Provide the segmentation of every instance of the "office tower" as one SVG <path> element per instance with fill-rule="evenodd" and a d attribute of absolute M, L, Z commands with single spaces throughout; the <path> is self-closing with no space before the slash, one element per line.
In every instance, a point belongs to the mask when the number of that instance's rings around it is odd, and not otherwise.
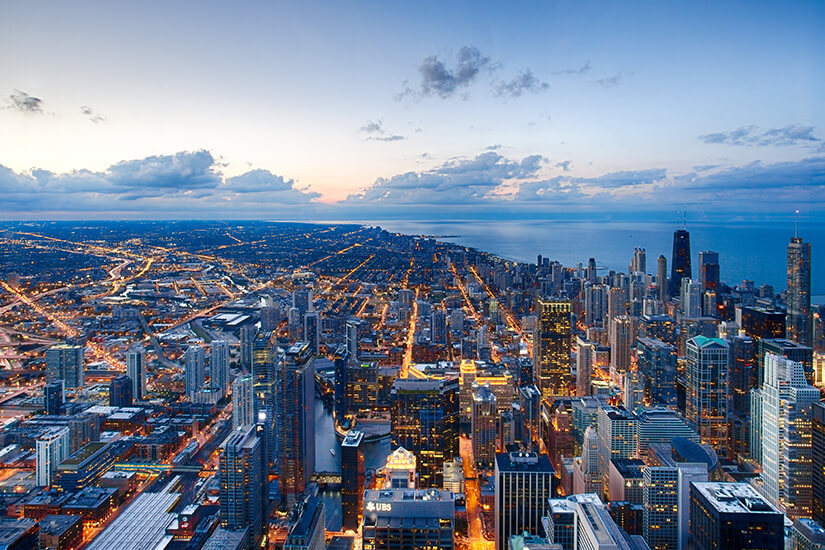
<path fill-rule="evenodd" d="M 787 293 L 786 297 L 787 309 L 787 338 L 806 346 L 812 346 L 811 288 L 811 243 L 804 243 L 800 237 L 796 236 L 790 240 L 787 251 Z"/>
<path fill-rule="evenodd" d="M 447 315 L 445 311 L 441 309 L 436 309 L 432 312 L 431 321 L 431 338 L 433 343 L 438 344 L 447 344 Z"/>
<path fill-rule="evenodd" d="M 82 388 L 85 382 L 84 369 L 84 347 L 79 345 L 57 344 L 46 350 L 46 382 L 52 382 L 58 380 L 63 380 L 66 388 L 76 389 L 77 388 Z"/>
<path fill-rule="evenodd" d="M 737 306 L 735 310 L 735 323 L 745 334 L 753 338 L 776 339 L 783 339 L 786 332 L 786 313 L 782 310 L 757 306 Z"/>
<path fill-rule="evenodd" d="M 363 550 L 377 550 L 381 549 L 408 550 L 427 549 L 454 550 L 455 502 L 451 492 L 434 489 L 426 490 L 367 490 L 364 496 L 363 519 L 361 527 Z"/>
<path fill-rule="evenodd" d="M 624 288 L 618 287 L 613 287 L 609 289 L 608 298 L 608 309 L 604 325 L 605 327 L 609 327 L 609 321 L 616 317 L 627 313 L 627 301 L 628 299 L 627 292 Z"/>
<path fill-rule="evenodd" d="M 223 340 L 213 340 L 210 345 L 210 349 L 211 387 L 219 390 L 221 396 L 225 396 L 227 392 L 229 384 L 229 350 L 227 342 Z"/>
<path fill-rule="evenodd" d="M 203 348 L 197 345 L 190 345 L 187 349 L 184 354 L 185 386 L 185 393 L 190 399 L 194 399 L 195 394 L 203 385 L 205 381 L 205 356 Z"/>
<path fill-rule="evenodd" d="M 692 318 L 696 318 L 701 317 L 703 312 L 702 295 L 702 288 L 700 283 L 689 278 L 685 277 L 681 282 L 680 296 L 681 304 L 681 312 L 683 317 Z"/>
<path fill-rule="evenodd" d="M 416 489 L 417 465 L 417 461 L 415 455 L 403 447 L 398 447 L 387 457 L 385 468 L 386 488 L 395 489 Z"/>
<path fill-rule="evenodd" d="M 791 547 L 795 550 L 825 550 L 825 529 L 813 520 L 808 518 L 799 518 L 793 521 L 791 540 Z"/>
<path fill-rule="evenodd" d="M 274 305 L 272 306 L 266 306 L 261 309 L 261 330 L 267 332 L 276 330 L 281 320 L 281 310 L 279 305 Z"/>
<path fill-rule="evenodd" d="M 334 414 L 335 420 L 339 425 L 343 423 L 345 418 L 348 413 L 347 390 L 347 374 L 351 356 L 348 345 L 342 345 L 337 348 L 333 361 L 335 368 L 334 403 Z M 349 329 L 350 325 L 348 322 L 347 327 L 347 334 L 349 337 Z"/>
<path fill-rule="evenodd" d="M 349 354 L 349 360 L 352 361 L 357 362 L 359 354 L 359 336 L 358 332 L 360 325 L 360 321 L 356 319 L 351 319 L 347 321 L 345 329 L 345 345 L 346 349 Z"/>
<path fill-rule="evenodd" d="M 765 358 L 765 381 L 762 388 L 762 417 L 761 426 L 762 448 L 762 475 L 765 495 L 791 518 L 811 516 L 812 460 L 811 451 L 812 405 L 820 400 L 819 390 L 806 382 L 802 364 L 768 352 Z"/>
<path fill-rule="evenodd" d="M 602 486 L 608 489 L 610 461 L 614 459 L 625 459 L 635 457 L 637 453 L 637 426 L 638 418 L 632 413 L 623 407 L 602 406 L 597 413 L 597 423 L 600 440 L 599 465 L 599 471 L 602 476 Z"/>
<path fill-rule="evenodd" d="M 132 384 L 132 394 L 134 399 L 140 401 L 144 399 L 146 395 L 146 385 L 147 377 L 145 361 L 145 350 L 142 348 L 138 348 L 127 351 L 127 372 Z"/>
<path fill-rule="evenodd" d="M 659 292 L 659 299 L 666 302 L 669 297 L 669 286 L 667 276 L 667 260 L 664 255 L 660 255 L 657 260 L 657 285 Z"/>
<path fill-rule="evenodd" d="M 643 537 L 651 549 L 662 550 L 678 550 L 678 469 L 669 467 L 646 467 L 643 474 L 643 502 L 644 506 L 643 517 Z"/>
<path fill-rule="evenodd" d="M 749 550 L 775 550 L 784 548 L 784 515 L 766 501 L 747 483 L 696 482 L 691 485 L 690 520 L 690 548 L 698 550 L 736 549 Z"/>
<path fill-rule="evenodd" d="M 712 251 L 700 251 L 698 259 L 699 263 L 699 282 L 703 289 L 714 290 L 718 288 L 720 281 L 720 271 L 719 256 L 718 252 Z"/>
<path fill-rule="evenodd" d="M 599 469 L 599 462 L 601 441 L 598 433 L 595 427 L 590 425 L 585 430 L 583 439 L 581 460 L 574 461 L 574 493 L 594 493 L 600 495 L 604 494 L 602 474 Z"/>
<path fill-rule="evenodd" d="M 571 379 L 570 371 L 571 361 L 571 302 L 564 300 L 540 298 L 537 303 L 538 315 L 537 324 L 533 340 L 533 360 L 535 377 L 543 399 L 552 401 L 555 397 L 566 396 L 570 394 Z"/>
<path fill-rule="evenodd" d="M 812 436 L 811 440 L 812 454 L 812 517 L 821 525 L 825 526 L 825 403 L 819 402 L 812 405 Z"/>
<path fill-rule="evenodd" d="M 252 369 L 253 346 L 258 331 L 257 326 L 250 324 L 241 326 L 239 336 L 241 356 L 241 367 L 250 373 Z"/>
<path fill-rule="evenodd" d="M 632 317 L 626 315 L 621 315 L 611 319 L 609 332 L 610 352 L 610 360 L 611 370 L 621 375 L 629 370 L 630 366 L 630 348 L 634 338 Z"/>
<path fill-rule="evenodd" d="M 606 315 L 608 310 L 608 287 L 605 285 L 597 284 L 595 285 L 587 285 L 584 292 L 585 298 L 585 320 L 588 325 L 593 326 L 600 326 L 604 324 Z"/>
<path fill-rule="evenodd" d="M 244 426 L 233 431 L 220 446 L 220 519 L 222 528 L 232 531 L 241 531 L 249 527 L 253 547 L 262 536 L 267 514 L 268 500 L 263 443 L 256 426 Z"/>
<path fill-rule="evenodd" d="M 576 395 L 581 396 L 590 395 L 591 391 L 591 383 L 593 375 L 593 352 L 594 344 L 577 336 L 576 341 Z"/>
<path fill-rule="evenodd" d="M 275 401 L 277 392 L 276 381 L 276 369 L 283 360 L 282 351 L 275 346 L 274 341 L 275 337 L 274 333 L 262 332 L 256 334 L 251 346 L 251 368 L 253 391 L 254 420 L 256 424 L 263 424 L 264 437 L 264 459 L 268 466 L 274 464 L 278 453 L 278 441 L 275 428 L 276 417 L 275 410 Z"/>
<path fill-rule="evenodd" d="M 291 526 L 281 549 L 285 550 L 326 550 L 325 506 L 321 497 L 316 494 L 310 494 L 293 511 L 296 521 Z"/>
<path fill-rule="evenodd" d="M 279 481 L 281 493 L 286 499 L 288 506 L 292 506 L 296 500 L 305 490 L 310 478 L 314 474 L 315 460 L 315 438 L 314 421 L 315 373 L 313 351 L 308 342 L 298 342 L 289 347 L 279 365 L 276 399 L 276 420 L 279 454 Z"/>
<path fill-rule="evenodd" d="M 482 386 L 476 386 L 473 396 L 472 406 L 471 427 L 473 455 L 477 465 L 484 468 L 491 467 L 495 458 L 497 434 L 497 423 L 499 419 L 496 406 L 496 397 L 487 384 Z"/>
<path fill-rule="evenodd" d="M 668 294 L 672 297 L 676 297 L 680 296 L 682 278 L 692 278 L 691 265 L 690 240 L 689 233 L 686 229 L 678 229 L 674 231 L 673 240 L 673 246 L 671 272 Z"/>
<path fill-rule="evenodd" d="M 542 454 L 513 452 L 505 454 L 497 454 L 495 462 L 495 534 L 496 550 L 507 550 L 507 544 L 512 535 L 526 532 L 533 535 L 542 535 L 542 525 L 541 518 L 549 513 L 549 500 L 553 493 L 553 479 L 555 471 L 547 455 Z"/>
<path fill-rule="evenodd" d="M 44 404 L 45 414 L 50 415 L 60 415 L 62 406 L 64 401 L 64 384 L 62 380 L 59 380 L 47 383 L 44 387 Z"/>
<path fill-rule="evenodd" d="M 392 405 L 391 412 L 391 443 L 393 447 L 403 447 L 416 455 L 418 462 L 420 488 L 442 487 L 442 464 L 459 455 L 458 448 L 459 400 L 458 379 L 398 379 L 393 383 L 391 394 Z"/>
<path fill-rule="evenodd" d="M 50 486 L 52 482 L 52 477 L 58 465 L 64 461 L 70 454 L 70 431 L 68 427 L 51 428 L 36 439 L 36 477 L 37 485 L 45 487 Z"/>
<path fill-rule="evenodd" d="M 292 291 L 292 307 L 298 310 L 299 318 L 302 318 L 304 314 L 313 310 L 313 293 L 311 289 L 304 288 L 300 288 Z"/>
<path fill-rule="evenodd" d="M 345 415 L 349 417 L 364 412 L 371 412 L 377 408 L 379 388 L 379 370 L 377 362 L 358 362 L 354 363 L 350 361 L 346 368 L 346 385 L 345 389 L 346 395 L 346 408 Z"/>
<path fill-rule="evenodd" d="M 702 442 L 711 445 L 721 457 L 727 456 L 728 446 L 727 421 L 728 405 L 728 344 L 722 339 L 697 336 L 688 341 L 686 346 L 687 356 L 686 379 L 686 417 L 690 425 L 699 435 Z"/>
<path fill-rule="evenodd" d="M 357 531 L 360 521 L 360 516 L 363 505 L 363 495 L 365 487 L 365 467 L 363 443 L 364 434 L 356 429 L 348 432 L 341 445 L 341 461 L 342 483 L 341 491 L 342 501 L 342 531 L 350 530 Z"/>
<path fill-rule="evenodd" d="M 643 337 L 654 338 L 671 345 L 676 345 L 677 341 L 678 326 L 674 318 L 668 315 L 643 315 L 639 321 L 639 335 Z"/>
<path fill-rule="evenodd" d="M 589 258 L 587 263 L 586 274 L 585 276 L 587 281 L 591 283 L 595 283 L 597 278 L 597 269 L 596 262 L 594 258 Z"/>
<path fill-rule="evenodd" d="M 549 542 L 564 550 L 627 550 L 641 546 L 629 544 L 626 536 L 616 523 L 599 497 L 594 494 L 576 494 L 563 499 L 549 499 L 549 512 L 543 521 Z"/>
<path fill-rule="evenodd" d="M 646 252 L 645 248 L 636 247 L 634 250 L 633 259 L 631 263 L 631 272 L 637 272 L 646 273 Z"/>
<path fill-rule="evenodd" d="M 309 345 L 311 352 L 315 355 L 320 355 L 321 331 L 321 320 L 318 311 L 310 311 L 305 314 L 303 318 L 303 338 Z"/>
<path fill-rule="evenodd" d="M 233 430 L 243 426 L 254 425 L 256 420 L 254 412 L 254 398 L 252 376 L 247 374 L 238 377 L 232 382 L 233 426 Z"/>
<path fill-rule="evenodd" d="M 110 406 L 119 407 L 128 407 L 132 405 L 132 382 L 128 376 L 123 374 L 117 376 L 110 381 L 109 388 L 109 402 Z"/>
<path fill-rule="evenodd" d="M 675 381 L 677 372 L 676 367 L 677 352 L 675 347 L 659 340 L 652 338 L 641 337 L 636 339 L 635 344 L 638 371 L 645 395 L 645 400 L 652 404 L 662 404 L 676 406 L 677 401 Z"/>

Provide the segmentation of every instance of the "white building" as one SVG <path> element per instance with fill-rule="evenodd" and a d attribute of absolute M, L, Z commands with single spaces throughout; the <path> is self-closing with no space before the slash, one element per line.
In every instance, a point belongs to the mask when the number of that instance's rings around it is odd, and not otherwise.
<path fill-rule="evenodd" d="M 70 453 L 70 432 L 68 427 L 52 429 L 38 437 L 36 441 L 36 477 L 37 485 L 46 487 L 51 484 L 52 473 L 56 470 L 56 467 L 68 457 Z"/>

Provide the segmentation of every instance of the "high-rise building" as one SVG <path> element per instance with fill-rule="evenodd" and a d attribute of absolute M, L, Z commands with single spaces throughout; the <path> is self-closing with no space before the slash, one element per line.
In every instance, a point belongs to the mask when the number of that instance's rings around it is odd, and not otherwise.
<path fill-rule="evenodd" d="M 363 506 L 363 497 L 365 486 L 365 467 L 363 443 L 364 433 L 353 429 L 345 437 L 341 445 L 341 460 L 342 482 L 341 492 L 342 500 L 342 530 L 357 530 L 360 523 L 360 517 Z"/>
<path fill-rule="evenodd" d="M 640 337 L 636 339 L 635 343 L 637 366 L 646 401 L 652 404 L 662 404 L 675 406 L 677 402 L 676 387 L 675 383 L 677 371 L 676 366 L 677 352 L 675 347 L 655 338 Z"/>
<path fill-rule="evenodd" d="M 305 313 L 303 319 L 303 329 L 304 339 L 309 345 L 311 351 L 315 356 L 320 354 L 321 335 L 321 319 L 319 313 L 316 311 L 310 311 Z"/>
<path fill-rule="evenodd" d="M 785 339 L 773 339 L 763 338 L 758 341 L 757 358 L 757 385 L 762 386 L 764 379 L 764 360 L 767 353 L 772 353 L 784 356 L 792 360 L 802 363 L 808 383 L 813 385 L 815 381 L 813 370 L 813 349 L 809 346 L 803 345 L 791 340 Z"/>
<path fill-rule="evenodd" d="M 308 342 L 299 342 L 292 345 L 286 352 L 279 366 L 276 399 L 276 419 L 279 455 L 279 481 L 281 492 L 289 506 L 293 505 L 298 497 L 304 492 L 314 471 L 315 463 L 315 434 L 314 415 L 315 379 L 313 351 Z"/>
<path fill-rule="evenodd" d="M 549 499 L 549 512 L 543 521 L 549 542 L 555 545 L 550 547 L 565 550 L 629 550 L 633 548 L 640 548 L 639 544 L 631 545 L 626 535 L 613 519 L 606 506 L 596 494 L 576 494 L 563 499 Z"/>
<path fill-rule="evenodd" d="M 608 309 L 608 286 L 600 284 L 591 285 L 590 284 L 585 287 L 585 320 L 588 325 L 593 326 L 602 326 L 605 322 Z"/>
<path fill-rule="evenodd" d="M 669 443 L 675 438 L 682 438 L 699 443 L 700 439 L 696 433 L 687 423 L 682 416 L 672 408 L 659 406 L 645 408 L 638 410 L 637 415 L 638 420 L 637 429 L 638 455 L 642 457 L 647 456 L 650 445 Z"/>
<path fill-rule="evenodd" d="M 667 276 L 667 260 L 664 255 L 660 255 L 657 260 L 657 285 L 659 292 L 659 300 L 666 301 L 669 297 L 669 286 Z"/>
<path fill-rule="evenodd" d="M 243 426 L 254 425 L 256 421 L 254 410 L 254 397 L 252 379 L 251 375 L 247 374 L 237 377 L 232 384 L 232 397 L 233 409 L 232 413 L 233 423 L 233 430 Z"/>
<path fill-rule="evenodd" d="M 459 396 L 457 379 L 430 379 L 398 378 L 393 384 L 391 392 L 392 405 L 391 412 L 391 442 L 393 447 L 402 447 L 414 453 L 418 459 L 419 485 L 424 488 L 442 487 L 442 467 L 444 462 L 453 459 L 458 453 Z"/>
<path fill-rule="evenodd" d="M 359 333 L 360 321 L 356 319 L 351 319 L 347 321 L 345 331 L 345 345 L 351 361 L 357 361 L 359 354 Z"/>
<path fill-rule="evenodd" d="M 574 493 L 594 493 L 600 495 L 604 494 L 602 474 L 599 469 L 599 462 L 601 442 L 599 435 L 595 427 L 591 425 L 586 428 L 582 445 L 582 453 L 581 460 L 574 463 Z"/>
<path fill-rule="evenodd" d="M 591 391 L 591 385 L 593 374 L 593 358 L 594 344 L 577 336 L 576 343 L 576 395 L 581 396 L 590 395 Z"/>
<path fill-rule="evenodd" d="M 630 367 L 630 349 L 634 338 L 632 317 L 625 315 L 620 315 L 610 320 L 609 340 L 610 344 L 610 361 L 611 371 L 621 375 L 628 371 Z"/>
<path fill-rule="evenodd" d="M 678 550 L 679 529 L 678 520 L 678 469 L 669 467 L 646 467 L 643 473 L 643 502 L 644 506 L 643 517 L 643 535 L 647 544 L 651 549 L 662 550 Z"/>
<path fill-rule="evenodd" d="M 825 550 L 825 528 L 809 518 L 799 518 L 794 520 L 791 538 L 791 547 L 795 550 Z"/>
<path fill-rule="evenodd" d="M 304 314 L 310 311 L 313 311 L 313 293 L 311 289 L 304 288 L 300 288 L 293 291 L 292 296 L 292 307 L 298 310 L 299 318 L 302 318 Z"/>
<path fill-rule="evenodd" d="M 496 397 L 488 385 L 476 386 L 473 396 L 471 428 L 473 455 L 477 465 L 486 468 L 491 467 L 495 458 L 496 450 L 498 416 L 496 404 Z"/>
<path fill-rule="evenodd" d="M 714 290 L 718 288 L 720 281 L 720 271 L 719 256 L 718 252 L 712 251 L 699 251 L 699 281 L 703 289 Z"/>
<path fill-rule="evenodd" d="M 398 447 L 387 457 L 385 468 L 386 488 L 395 489 L 416 489 L 417 466 L 417 461 L 414 454 L 402 447 Z"/>
<path fill-rule="evenodd" d="M 219 466 L 220 470 L 220 509 L 221 527 L 231 531 L 241 531 L 249 527 L 253 547 L 262 536 L 268 503 L 263 442 L 256 426 L 244 426 L 233 431 L 221 445 Z"/>
<path fill-rule="evenodd" d="M 812 437 L 811 441 L 812 453 L 812 517 L 821 525 L 825 526 L 825 403 L 819 402 L 812 405 Z"/>
<path fill-rule="evenodd" d="M 637 455 L 637 429 L 638 417 L 623 407 L 604 406 L 599 409 L 597 415 L 597 426 L 600 439 L 599 470 L 602 476 L 602 484 L 605 489 L 609 487 L 609 466 L 611 460 L 632 458 Z"/>
<path fill-rule="evenodd" d="M 128 407 L 132 405 L 132 383 L 129 377 L 122 373 L 111 380 L 109 386 L 109 402 L 110 406 L 121 407 Z"/>
<path fill-rule="evenodd" d="M 253 345 L 258 331 L 257 326 L 253 324 L 248 324 L 241 327 L 239 332 L 241 367 L 251 373 L 252 367 Z"/>
<path fill-rule="evenodd" d="M 211 387 L 219 390 L 221 396 L 225 396 L 229 388 L 229 352 L 228 343 L 224 340 L 213 340 L 210 344 L 210 351 Z"/>
<path fill-rule="evenodd" d="M 543 454 L 517 452 L 505 454 L 497 454 L 495 464 L 495 534 L 496 550 L 507 550 L 510 537 L 524 532 L 534 535 L 542 534 L 542 518 L 549 513 L 549 501 L 553 493 L 553 480 L 555 471 L 548 457 Z"/>
<path fill-rule="evenodd" d="M 765 379 L 762 389 L 762 416 L 761 427 L 762 449 L 762 476 L 765 495 L 791 518 L 810 517 L 812 502 L 812 458 L 811 453 L 812 405 L 820 400 L 819 390 L 807 383 L 802 364 L 768 352 L 765 358 Z"/>
<path fill-rule="evenodd" d="M 645 248 L 636 247 L 634 250 L 633 259 L 630 267 L 632 272 L 637 272 L 646 273 L 646 252 Z"/>
<path fill-rule="evenodd" d="M 447 315 L 445 311 L 441 309 L 434 309 L 431 316 L 431 339 L 434 344 L 447 344 Z"/>
<path fill-rule="evenodd" d="M 345 376 L 346 384 L 345 388 L 346 416 L 356 415 L 360 413 L 373 411 L 377 407 L 379 388 L 379 370 L 377 362 L 355 362 L 349 361 L 345 370 Z"/>
<path fill-rule="evenodd" d="M 748 483 L 693 482 L 691 486 L 690 519 L 690 548 L 698 550 L 738 549 L 761 550 L 775 550 L 784 548 L 784 515 L 760 496 Z"/>
<path fill-rule="evenodd" d="M 310 494 L 293 510 L 296 520 L 291 526 L 283 545 L 283 550 L 326 550 L 326 537 L 325 523 L 326 519 L 324 502 L 318 494 Z"/>
<path fill-rule="evenodd" d="M 675 229 L 673 237 L 673 246 L 671 272 L 669 287 L 669 295 L 672 297 L 680 296 L 682 278 L 692 278 L 691 265 L 690 238 L 689 233 L 686 229 Z"/>
<path fill-rule="evenodd" d="M 552 400 L 557 397 L 570 395 L 571 383 L 571 339 L 572 335 L 571 318 L 571 303 L 565 300 L 551 299 L 539 299 L 537 304 L 538 312 L 537 324 L 533 340 L 533 362 L 536 381 L 544 400 Z"/>
<path fill-rule="evenodd" d="M 787 251 L 787 338 L 806 346 L 812 346 L 811 287 L 811 243 L 805 243 L 800 237 L 796 236 L 790 240 Z"/>
<path fill-rule="evenodd" d="M 197 345 L 190 345 L 186 350 L 184 354 L 185 388 L 185 393 L 190 399 L 194 399 L 195 394 L 203 385 L 205 381 L 205 356 L 203 348 Z"/>
<path fill-rule="evenodd" d="M 47 383 L 44 387 L 44 407 L 46 415 L 59 415 L 64 401 L 64 396 L 65 392 L 63 379 Z"/>
<path fill-rule="evenodd" d="M 276 383 L 276 370 L 283 359 L 283 353 L 275 344 L 275 333 L 261 332 L 256 334 L 251 346 L 251 372 L 252 376 L 254 417 L 255 423 L 263 425 L 264 439 L 264 456 L 266 464 L 273 465 L 278 455 L 278 440 L 275 427 L 276 418 L 275 409 L 275 402 L 277 390 Z"/>
<path fill-rule="evenodd" d="M 366 490 L 364 496 L 363 519 L 361 528 L 364 550 L 378 550 L 382 549 L 409 550 L 429 548 L 443 550 L 453 550 L 454 546 L 455 501 L 451 492 L 436 489 L 416 490 Z"/>
<path fill-rule="evenodd" d="M 334 396 L 334 416 L 337 423 L 342 424 L 349 410 L 347 396 L 347 377 L 351 356 L 350 348 L 346 345 L 342 345 L 338 347 L 334 356 L 335 375 Z M 347 334 L 349 338 L 350 325 L 348 322 L 347 327 Z"/>
<path fill-rule="evenodd" d="M 627 289 L 620 287 L 610 287 L 608 295 L 608 304 L 607 313 L 604 320 L 604 324 L 605 328 L 609 328 L 610 324 L 610 320 L 618 316 L 627 314 L 627 304 L 628 300 Z"/>
<path fill-rule="evenodd" d="M 38 486 L 46 487 L 51 485 L 53 475 L 56 470 L 58 465 L 66 459 L 70 454 L 70 431 L 68 427 L 52 428 L 39 436 L 36 440 L 36 481 Z"/>
<path fill-rule="evenodd" d="M 146 395 L 146 385 L 147 377 L 145 361 L 145 350 L 142 348 L 138 348 L 127 351 L 127 372 L 132 384 L 132 394 L 134 399 L 140 401 L 144 399 Z"/>
<path fill-rule="evenodd" d="M 727 457 L 728 445 L 728 343 L 721 339 L 696 336 L 688 341 L 686 346 L 687 356 L 686 379 L 686 417 L 690 425 L 699 435 L 702 442 L 711 445 L 720 456 Z"/>
<path fill-rule="evenodd" d="M 681 311 L 683 317 L 694 319 L 701 317 L 703 312 L 702 293 L 702 288 L 699 282 L 686 277 L 681 280 L 680 299 Z"/>
<path fill-rule="evenodd" d="M 261 330 L 265 332 L 276 330 L 281 320 L 282 315 L 281 310 L 279 305 L 261 307 Z"/>
<path fill-rule="evenodd" d="M 52 382 L 58 380 L 64 380 L 65 388 L 82 388 L 85 382 L 84 367 L 84 347 L 80 345 L 61 344 L 57 344 L 46 350 L 46 382 Z"/>

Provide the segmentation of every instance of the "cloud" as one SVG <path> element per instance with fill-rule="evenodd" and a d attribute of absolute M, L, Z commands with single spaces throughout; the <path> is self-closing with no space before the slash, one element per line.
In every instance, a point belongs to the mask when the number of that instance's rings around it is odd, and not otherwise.
<path fill-rule="evenodd" d="M 9 106 L 10 109 L 25 113 L 36 114 L 43 114 L 43 101 L 39 98 L 30 95 L 16 88 L 8 98 Z"/>
<path fill-rule="evenodd" d="M 701 135 L 697 138 L 708 144 L 720 144 L 744 146 L 783 146 L 810 145 L 823 141 L 814 135 L 814 126 L 793 124 L 779 128 L 772 128 L 762 132 L 757 125 L 742 126 L 734 130 Z"/>
<path fill-rule="evenodd" d="M 373 141 L 394 142 L 398 141 L 402 141 L 406 139 L 406 136 L 396 135 L 389 135 L 385 136 L 373 136 L 366 139 Z"/>
<path fill-rule="evenodd" d="M 555 167 L 562 168 L 563 172 L 568 172 L 571 164 L 572 164 L 572 160 L 564 160 L 566 161 L 561 161 L 555 164 Z"/>
<path fill-rule="evenodd" d="M 386 131 L 383 125 L 383 119 L 378 119 L 374 121 L 370 120 L 358 130 L 359 132 L 365 134 L 370 134 L 364 139 L 367 141 L 374 141 L 391 142 L 402 141 L 406 139 L 406 136 L 398 135 L 396 134 L 386 135 Z"/>
<path fill-rule="evenodd" d="M 449 68 L 446 64 L 435 55 L 425 58 L 418 67 L 421 80 L 420 86 L 421 94 L 428 96 L 433 95 L 443 98 L 451 97 L 458 89 L 466 87 L 474 81 L 482 69 L 490 66 L 490 58 L 481 54 L 477 48 L 472 46 L 463 46 L 458 52 L 456 64 L 453 68 Z M 406 89 L 400 95 L 405 96 L 413 91 Z"/>
<path fill-rule="evenodd" d="M 99 123 L 105 121 L 106 117 L 100 113 L 96 113 L 90 106 L 81 106 L 80 109 L 81 113 L 87 116 L 91 122 L 95 123 Z"/>
<path fill-rule="evenodd" d="M 614 76 L 598 79 L 594 82 L 605 88 L 612 88 L 617 87 L 621 84 L 622 80 L 622 73 L 616 73 Z"/>
<path fill-rule="evenodd" d="M 494 95 L 501 97 L 518 97 L 526 93 L 538 93 L 549 89 L 549 84 L 540 80 L 528 69 L 519 73 L 512 79 L 506 82 L 502 82 L 495 86 L 494 91 Z"/>
<path fill-rule="evenodd" d="M 567 69 L 555 72 L 555 74 L 573 75 L 580 74 L 584 74 L 590 72 L 592 68 L 590 60 L 587 60 L 582 66 L 574 69 Z"/>

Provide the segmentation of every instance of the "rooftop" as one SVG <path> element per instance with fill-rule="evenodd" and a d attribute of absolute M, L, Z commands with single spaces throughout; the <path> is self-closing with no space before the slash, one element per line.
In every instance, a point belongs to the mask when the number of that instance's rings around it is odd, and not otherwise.
<path fill-rule="evenodd" d="M 75 515 L 46 515 L 40 522 L 40 532 L 50 535 L 61 535 L 82 521 L 82 517 Z"/>
<path fill-rule="evenodd" d="M 704 496 L 717 511 L 721 513 L 772 514 L 782 515 L 779 511 L 759 494 L 753 487 L 746 483 L 704 482 L 696 482 L 692 484 L 692 489 L 697 491 Z"/>
<path fill-rule="evenodd" d="M 74 453 L 61 463 L 59 467 L 80 465 L 81 464 L 106 447 L 109 443 L 97 441 L 99 442 L 91 442 L 86 445 Z"/>

